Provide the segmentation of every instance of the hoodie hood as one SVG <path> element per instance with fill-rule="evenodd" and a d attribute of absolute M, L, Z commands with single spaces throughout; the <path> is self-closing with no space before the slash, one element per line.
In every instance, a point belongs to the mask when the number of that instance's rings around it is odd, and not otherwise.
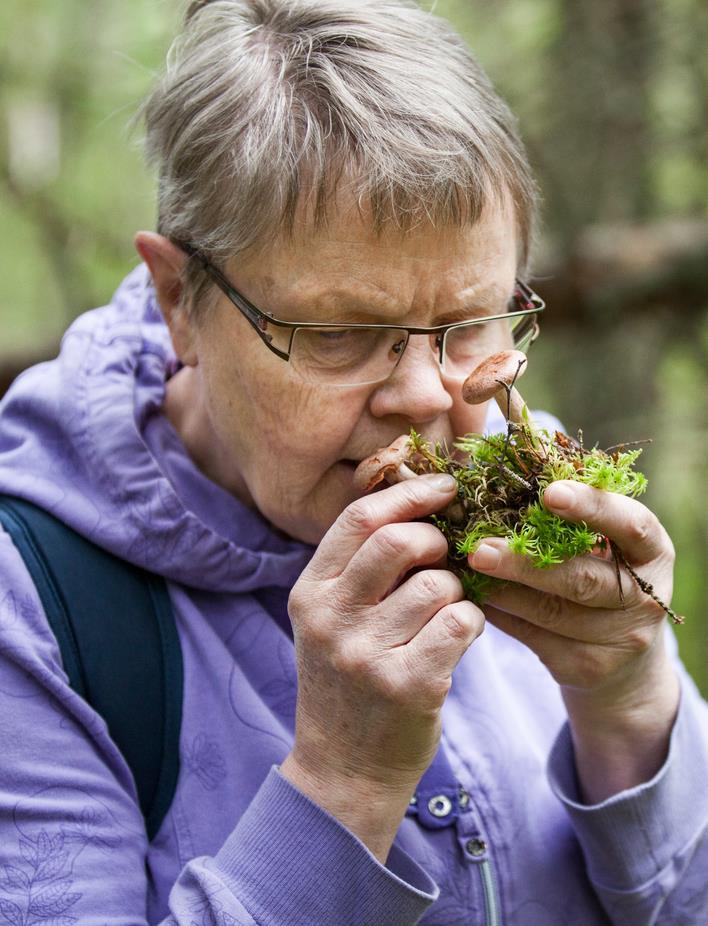
<path fill-rule="evenodd" d="M 0 492 L 15 495 L 39 505 L 102 548 L 145 569 L 186 586 L 212 591 L 247 592 L 267 587 L 290 588 L 313 554 L 313 548 L 283 535 L 258 514 L 206 477 L 191 461 L 181 441 L 162 411 L 166 382 L 179 368 L 166 324 L 157 305 L 147 266 L 141 264 L 124 280 L 107 306 L 85 313 L 72 324 L 62 340 L 59 357 L 21 373 L 0 404 Z M 505 422 L 491 402 L 486 432 L 504 430 Z M 544 426 L 558 427 L 556 419 L 542 413 L 537 418 Z"/>
<path fill-rule="evenodd" d="M 313 548 L 284 536 L 256 513 L 210 480 L 193 464 L 176 432 L 161 411 L 167 379 L 179 368 L 167 329 L 156 302 L 147 268 L 142 264 L 125 279 L 108 306 L 85 313 L 66 331 L 58 358 L 27 370 L 16 380 L 0 405 L 0 492 L 16 495 L 41 506 L 97 545 L 128 561 L 181 584 L 212 591 L 245 592 L 269 586 L 290 587 L 313 554 Z"/>

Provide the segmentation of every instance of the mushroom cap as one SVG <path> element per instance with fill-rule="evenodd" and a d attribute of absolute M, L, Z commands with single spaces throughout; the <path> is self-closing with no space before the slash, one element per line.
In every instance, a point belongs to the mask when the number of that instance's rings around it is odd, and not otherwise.
<path fill-rule="evenodd" d="M 481 404 L 494 396 L 499 390 L 503 388 L 502 383 L 508 386 L 523 375 L 527 361 L 526 355 L 520 351 L 511 349 L 496 353 L 485 359 L 469 374 L 462 387 L 462 395 L 465 402 L 472 405 Z"/>
<path fill-rule="evenodd" d="M 368 491 L 384 479 L 387 472 L 397 469 L 400 465 L 408 460 L 410 451 L 409 435 L 402 435 L 388 446 L 378 450 L 372 455 L 361 461 L 354 472 L 354 486 L 361 491 Z"/>

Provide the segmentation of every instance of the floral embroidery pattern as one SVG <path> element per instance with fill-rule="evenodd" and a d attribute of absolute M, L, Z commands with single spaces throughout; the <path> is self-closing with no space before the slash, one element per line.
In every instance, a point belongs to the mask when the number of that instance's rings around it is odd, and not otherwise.
<path fill-rule="evenodd" d="M 200 879 L 203 895 L 189 900 L 188 907 L 191 917 L 189 926 L 247 926 L 224 909 L 224 905 L 217 896 L 225 891 L 225 886 L 202 871 Z"/>
<path fill-rule="evenodd" d="M 29 622 L 35 619 L 37 614 L 37 610 L 32 598 L 28 595 L 18 597 L 12 590 L 8 591 L 0 602 L 0 626 L 4 629 L 9 629 L 15 627 L 20 616 L 24 621 Z"/>
<path fill-rule="evenodd" d="M 191 773 L 195 774 L 204 788 L 209 791 L 216 789 L 226 776 L 226 764 L 218 744 L 214 738 L 200 733 L 195 738 L 190 748 L 185 752 L 184 757 L 185 766 Z"/>
<path fill-rule="evenodd" d="M 69 854 L 65 849 L 65 836 L 61 832 L 52 837 L 43 829 L 34 840 L 22 836 L 18 843 L 23 862 L 16 865 L 5 864 L 0 882 L 0 918 L 11 926 L 33 926 L 37 924 L 50 922 L 59 926 L 70 926 L 78 920 L 68 912 L 83 895 L 70 890 L 73 884 Z"/>

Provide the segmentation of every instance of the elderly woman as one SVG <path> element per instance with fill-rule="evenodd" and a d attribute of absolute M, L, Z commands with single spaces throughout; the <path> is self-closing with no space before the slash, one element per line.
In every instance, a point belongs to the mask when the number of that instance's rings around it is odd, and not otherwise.
<path fill-rule="evenodd" d="M 39 593 L 10 534 L 0 534 L 0 688 L 3 747 L 0 796 L 0 913 L 7 924 L 137 923 L 395 926 L 693 924 L 707 922 L 708 717 L 652 599 L 628 584 L 622 609 L 613 564 L 590 554 L 546 571 L 532 570 L 496 540 L 483 544 L 471 558 L 473 568 L 511 581 L 481 609 L 464 599 L 459 580 L 446 568 L 444 537 L 426 518 L 453 499 L 451 478 L 426 475 L 363 495 L 353 479 L 357 463 L 411 428 L 436 441 L 504 424 L 462 401 L 459 384 L 479 358 L 527 337 L 537 304 L 525 288 L 535 189 L 511 116 L 459 38 L 444 23 L 402 0 L 216 0 L 192 3 L 165 72 L 145 106 L 148 152 L 159 169 L 159 230 L 135 236 L 142 261 L 107 306 L 81 317 L 66 334 L 57 360 L 24 373 L 5 400 L 0 427 L 0 491 L 44 508 L 97 546 L 166 580 L 183 659 L 179 776 L 152 839 L 148 839 L 133 773 L 95 704 L 72 688 Z M 657 519 L 639 502 L 561 481 L 544 493 L 548 508 L 610 536 L 665 600 L 671 593 L 672 545 Z"/>

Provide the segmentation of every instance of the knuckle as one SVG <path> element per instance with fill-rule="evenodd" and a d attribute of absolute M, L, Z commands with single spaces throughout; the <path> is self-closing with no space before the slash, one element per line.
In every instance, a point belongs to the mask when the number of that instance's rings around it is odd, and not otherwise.
<path fill-rule="evenodd" d="M 330 657 L 330 665 L 338 675 L 351 679 L 358 678 L 368 673 L 369 661 L 366 654 L 358 647 L 349 645 L 335 650 Z"/>
<path fill-rule="evenodd" d="M 418 588 L 420 595 L 425 599 L 434 599 L 440 596 L 443 583 L 441 575 L 441 570 L 424 570 L 419 572 L 415 576 L 415 584 Z"/>
<path fill-rule="evenodd" d="M 382 526 L 372 536 L 382 556 L 389 558 L 400 559 L 410 548 L 410 542 L 398 525 L 394 524 Z"/>
<path fill-rule="evenodd" d="M 439 710 L 448 695 L 452 683 L 450 675 L 444 676 L 429 672 L 422 673 L 419 665 L 411 664 L 408 668 L 404 678 L 394 678 L 388 679 L 385 688 L 387 700 L 397 708 L 405 713 L 413 713 L 418 714 L 435 712 Z"/>
<path fill-rule="evenodd" d="M 561 595 L 555 594 L 548 594 L 545 599 L 544 606 L 544 626 L 548 627 L 552 627 L 556 625 L 562 620 L 565 613 L 565 600 Z"/>
<path fill-rule="evenodd" d="M 388 704 L 400 708 L 413 707 L 414 695 L 410 681 L 405 672 L 396 672 L 382 667 L 374 668 L 372 675 L 371 682 L 379 697 Z"/>
<path fill-rule="evenodd" d="M 306 614 L 309 606 L 311 606 L 312 598 L 308 593 L 304 584 L 301 580 L 292 588 L 288 596 L 287 607 L 288 614 L 293 622 L 299 622 Z"/>
<path fill-rule="evenodd" d="M 372 533 L 376 526 L 374 510 L 368 498 L 363 498 L 355 501 L 345 508 L 339 517 L 340 525 L 348 532 L 356 534 L 368 534 Z"/>
<path fill-rule="evenodd" d="M 594 603 L 597 598 L 598 586 L 598 577 L 595 570 L 589 562 L 584 562 L 580 559 L 575 562 L 575 568 L 572 578 L 572 594 L 575 601 L 582 605 L 589 605 Z"/>
<path fill-rule="evenodd" d="M 326 621 L 309 619 L 309 620 L 292 621 L 296 627 L 297 636 L 299 641 L 305 648 L 322 652 L 328 651 L 331 645 L 331 636 L 330 629 Z"/>
<path fill-rule="evenodd" d="M 403 647 L 394 660 L 376 660 L 371 664 L 367 684 L 375 691 L 376 697 L 386 704 L 392 711 L 405 715 L 420 715 L 438 710 L 447 695 L 451 682 L 450 677 L 442 677 L 435 667 L 423 662 L 420 657 Z"/>
<path fill-rule="evenodd" d="M 627 629 L 623 637 L 623 646 L 624 650 L 633 656 L 641 655 L 651 648 L 655 638 L 655 631 L 648 627 L 639 625 Z"/>
<path fill-rule="evenodd" d="M 446 607 L 439 612 L 440 618 L 448 634 L 452 639 L 466 642 L 477 630 L 477 625 L 476 616 L 470 609 L 466 609 L 459 607 Z"/>
<path fill-rule="evenodd" d="M 460 600 L 463 596 L 463 589 L 460 580 L 452 573 L 447 570 L 439 569 L 435 570 L 423 570 L 416 574 L 414 578 L 420 594 L 425 600 L 447 600 L 451 601 Z"/>
<path fill-rule="evenodd" d="M 656 524 L 652 515 L 647 509 L 643 509 L 644 514 L 637 517 L 631 520 L 628 526 L 628 534 L 631 542 L 635 545 L 642 545 L 649 541 L 656 531 Z"/>

